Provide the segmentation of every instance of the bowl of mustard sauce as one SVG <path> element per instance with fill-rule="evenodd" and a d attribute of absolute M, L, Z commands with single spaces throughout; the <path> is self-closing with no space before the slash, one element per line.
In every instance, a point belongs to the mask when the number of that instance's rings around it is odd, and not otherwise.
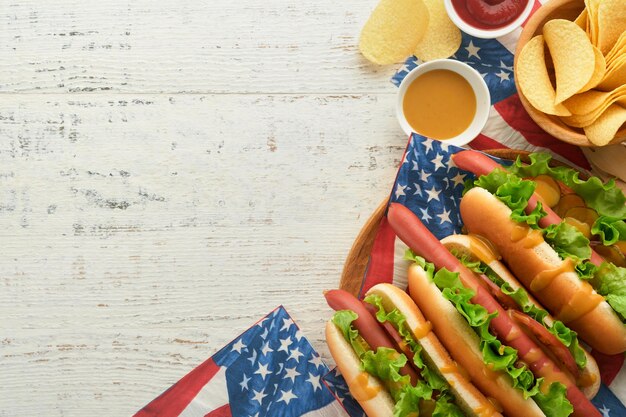
<path fill-rule="evenodd" d="M 458 146 L 466 145 L 480 134 L 487 121 L 491 104 L 490 93 L 482 76 L 467 64 L 452 59 L 442 59 L 428 62 L 420 65 L 407 74 L 400 85 L 396 107 L 397 117 L 401 127 L 407 135 L 415 132 L 423 136 Z"/>

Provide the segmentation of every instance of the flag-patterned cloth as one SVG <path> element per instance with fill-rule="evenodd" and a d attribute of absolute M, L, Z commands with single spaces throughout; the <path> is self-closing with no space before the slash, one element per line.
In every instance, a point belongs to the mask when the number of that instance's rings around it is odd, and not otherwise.
<path fill-rule="evenodd" d="M 282 306 L 268 315 L 196 368 L 138 412 L 134 417 L 312 417 L 346 417 L 346 412 L 337 398 L 346 401 L 345 391 L 341 391 L 346 384 L 337 376 L 330 376 L 331 386 L 323 379 L 330 371 Z M 353 404 L 349 397 L 346 404 L 349 408 Z"/>
<path fill-rule="evenodd" d="M 409 141 L 390 196 L 390 201 L 401 203 L 413 211 L 424 223 L 434 235 L 440 239 L 453 233 L 459 233 L 462 227 L 459 206 L 464 181 L 474 178 L 473 174 L 461 170 L 454 165 L 449 156 L 464 149 L 414 134 Z M 379 227 L 361 289 L 361 295 L 374 285 L 383 282 L 392 283 L 402 288 L 407 287 L 407 271 L 409 264 L 403 257 L 407 246 L 397 238 L 384 217 Z M 603 386 L 593 402 L 605 417 L 626 416 L 626 409 L 622 403 L 626 401 L 626 369 L 623 365 L 624 355 L 607 356 L 592 351 L 592 355 L 596 358 L 601 371 Z M 506 164 L 511 163 L 494 158 L 498 162 Z"/>
<path fill-rule="evenodd" d="M 485 80 L 491 95 L 491 107 L 488 120 L 481 134 L 469 144 L 472 148 L 480 150 L 503 148 L 509 148 L 521 150 L 550 152 L 557 158 L 574 164 L 585 169 L 590 169 L 590 165 L 580 148 L 558 140 L 542 130 L 530 117 L 523 107 L 516 89 L 513 70 L 514 54 L 521 28 L 498 39 L 480 39 L 463 33 L 461 46 L 452 58 L 466 63 L 479 72 Z M 407 74 L 422 62 L 414 56 L 408 58 L 404 64 L 392 78 L 392 82 L 398 86 Z M 534 13 L 545 0 L 535 0 Z"/>

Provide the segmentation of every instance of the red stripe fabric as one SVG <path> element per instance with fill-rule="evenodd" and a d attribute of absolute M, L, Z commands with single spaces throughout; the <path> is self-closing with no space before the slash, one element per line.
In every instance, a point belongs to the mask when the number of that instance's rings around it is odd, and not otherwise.
<path fill-rule="evenodd" d="M 147 405 L 133 416 L 136 417 L 176 417 L 183 411 L 199 392 L 213 377 L 218 372 L 220 368 L 212 359 L 208 359 Z M 230 415 L 217 415 L 223 417 Z"/>
<path fill-rule="evenodd" d="M 373 286 L 379 283 L 393 283 L 394 259 L 395 240 L 396 236 L 385 216 L 382 220 L 379 227 L 371 253 L 365 279 L 359 295 L 361 297 Z"/>
<path fill-rule="evenodd" d="M 619 372 L 624 362 L 625 358 L 623 354 L 613 355 L 606 355 L 594 350 L 592 351 L 592 355 L 596 360 L 598 366 L 600 370 L 601 378 L 602 382 L 607 386 L 611 384 Z"/>
<path fill-rule="evenodd" d="M 490 149 L 508 149 L 508 147 L 495 140 L 488 137 L 480 133 L 473 141 L 469 143 L 469 146 L 474 149 L 483 151 Z"/>
<path fill-rule="evenodd" d="M 513 128 L 521 133 L 528 142 L 533 145 L 546 148 L 583 168 L 590 170 L 591 166 L 579 147 L 563 142 L 553 137 L 541 129 L 530 117 L 522 105 L 518 93 L 511 96 L 495 104 L 494 107 L 505 121 Z"/>

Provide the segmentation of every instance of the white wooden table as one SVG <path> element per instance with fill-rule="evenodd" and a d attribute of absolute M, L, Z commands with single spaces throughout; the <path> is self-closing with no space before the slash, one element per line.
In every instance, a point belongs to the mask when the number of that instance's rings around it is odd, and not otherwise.
<path fill-rule="evenodd" d="M 362 223 L 388 193 L 407 139 L 394 121 L 394 88 L 388 81 L 394 69 L 372 67 L 359 56 L 356 45 L 360 29 L 376 0 L 319 0 L 315 2 L 284 0 L 97 1 L 93 0 L 0 1 L 0 416 L 129 416 L 277 305 L 283 304 L 326 360 L 329 356 L 323 341 L 323 323 L 330 315 L 321 291 L 336 286 L 345 256 Z"/>

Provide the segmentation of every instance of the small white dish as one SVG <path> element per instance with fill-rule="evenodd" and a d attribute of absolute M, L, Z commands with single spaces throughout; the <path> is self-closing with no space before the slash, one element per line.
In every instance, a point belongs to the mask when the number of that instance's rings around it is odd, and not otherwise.
<path fill-rule="evenodd" d="M 534 0 L 528 0 L 524 9 L 518 17 L 505 26 L 503 26 L 493 29 L 485 29 L 476 27 L 467 22 L 460 17 L 451 1 L 453 0 L 444 0 L 444 4 L 448 15 L 452 21 L 459 29 L 468 34 L 479 38 L 490 39 L 500 37 L 510 33 L 522 25 L 527 19 L 532 11 L 534 4 Z"/>
<path fill-rule="evenodd" d="M 403 109 L 403 100 L 408 87 L 414 80 L 425 73 L 435 70 L 450 70 L 462 76 L 470 85 L 474 93 L 476 100 L 476 111 L 473 120 L 466 130 L 454 137 L 441 141 L 447 144 L 459 146 L 464 146 L 473 140 L 483 129 L 487 121 L 491 104 L 490 94 L 487 86 L 482 76 L 475 70 L 468 65 L 457 60 L 445 59 L 440 59 L 427 62 L 420 65 L 408 73 L 401 83 L 399 89 L 396 104 L 396 114 L 401 127 L 408 136 L 415 131 L 406 120 Z M 423 98 L 427 100 L 428 96 Z"/>

